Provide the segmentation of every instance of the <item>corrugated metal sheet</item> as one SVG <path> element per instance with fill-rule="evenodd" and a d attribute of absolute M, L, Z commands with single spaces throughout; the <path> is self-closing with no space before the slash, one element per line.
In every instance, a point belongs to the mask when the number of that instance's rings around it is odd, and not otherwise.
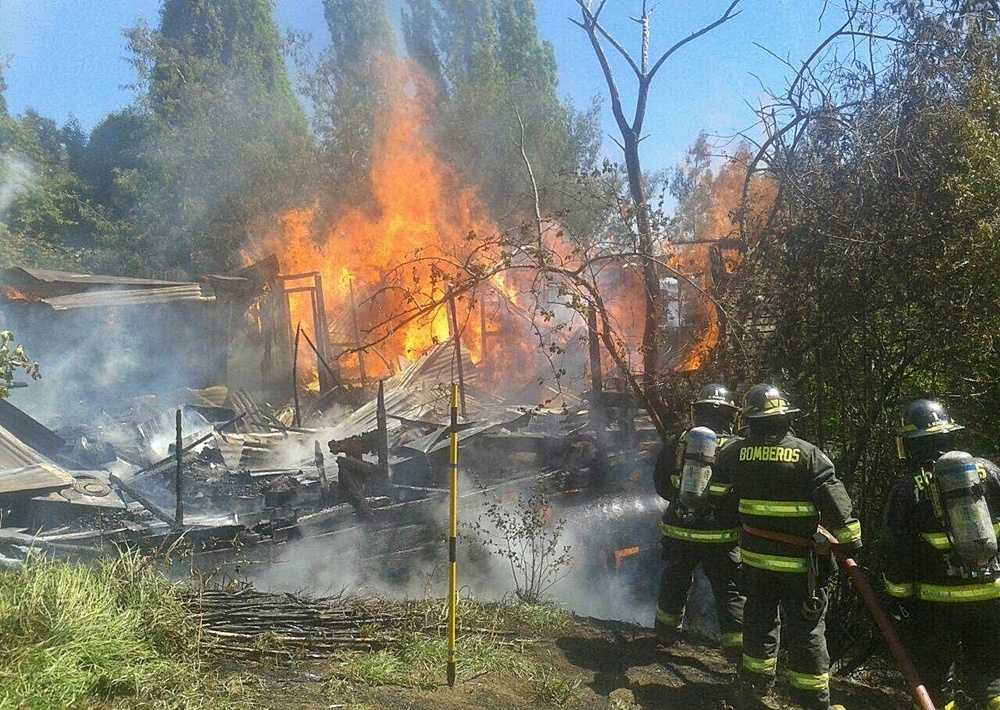
<path fill-rule="evenodd" d="M 385 408 L 388 415 L 395 415 L 409 419 L 422 419 L 428 416 L 437 419 L 432 412 L 447 411 L 450 403 L 450 397 L 435 378 L 422 378 L 420 374 L 425 364 L 435 362 L 441 357 L 448 363 L 454 349 L 446 351 L 442 343 L 427 352 L 422 358 L 399 374 L 385 381 L 384 387 Z M 331 433 L 333 439 L 342 440 L 377 429 L 377 399 L 372 399 L 344 418 L 338 421 Z M 397 428 L 399 423 L 390 418 L 388 424 L 390 430 Z"/>
<path fill-rule="evenodd" d="M 58 311 L 87 308 L 121 307 L 176 303 L 185 301 L 200 302 L 215 302 L 215 296 L 205 296 L 199 284 L 185 284 L 166 287 L 129 290 L 99 290 L 41 299 L 41 301 Z"/>
<path fill-rule="evenodd" d="M 399 427 L 392 417 L 396 416 L 410 420 L 447 422 L 450 408 L 450 383 L 457 380 L 457 373 L 454 368 L 454 346 L 449 340 L 435 346 L 419 360 L 399 374 L 385 381 L 384 391 L 386 413 L 389 417 L 388 428 L 392 430 Z M 332 439 L 340 440 L 372 431 L 377 427 L 376 414 L 377 400 L 371 400 L 337 423 L 332 432 Z M 479 378 L 476 369 L 467 353 L 463 353 L 463 373 L 466 384 Z M 467 402 L 471 410 L 478 407 L 467 395 Z"/>
<path fill-rule="evenodd" d="M 19 267 L 0 270 L 0 286 L 8 286 L 18 293 L 15 298 L 42 302 L 57 310 L 119 306 L 132 306 L 189 301 L 214 301 L 211 289 L 197 283 L 86 274 Z"/>
<path fill-rule="evenodd" d="M 73 485 L 75 479 L 69 473 L 24 443 L 7 430 L 0 426 L 0 494 L 47 489 L 56 489 Z"/>
<path fill-rule="evenodd" d="M 106 285 L 129 286 L 136 288 L 152 288 L 166 286 L 178 285 L 178 282 L 126 277 L 86 274 L 22 267 L 16 267 L 4 270 L 3 276 L 28 281 L 33 280 L 50 284 L 80 285 L 85 287 Z"/>

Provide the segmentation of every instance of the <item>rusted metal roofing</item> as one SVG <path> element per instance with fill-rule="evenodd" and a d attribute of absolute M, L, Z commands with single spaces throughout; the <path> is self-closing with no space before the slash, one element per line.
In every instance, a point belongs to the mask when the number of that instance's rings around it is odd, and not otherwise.
<path fill-rule="evenodd" d="M 49 489 L 57 489 L 73 485 L 74 477 L 56 464 L 36 451 L 16 437 L 6 429 L 0 427 L 0 494 Z"/>

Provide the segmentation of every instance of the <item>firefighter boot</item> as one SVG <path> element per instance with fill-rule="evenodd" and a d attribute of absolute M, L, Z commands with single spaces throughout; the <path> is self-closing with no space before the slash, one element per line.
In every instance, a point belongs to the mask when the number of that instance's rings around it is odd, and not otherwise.
<path fill-rule="evenodd" d="M 664 647 L 670 647 L 676 642 L 679 636 L 680 628 L 680 619 L 671 615 L 666 614 L 658 609 L 656 618 L 654 622 L 654 629 L 657 639 L 657 645 Z"/>
<path fill-rule="evenodd" d="M 773 688 L 774 682 L 759 678 L 749 678 L 742 673 L 737 678 L 732 688 L 733 707 L 737 710 L 767 710 L 768 706 L 764 701 Z"/>

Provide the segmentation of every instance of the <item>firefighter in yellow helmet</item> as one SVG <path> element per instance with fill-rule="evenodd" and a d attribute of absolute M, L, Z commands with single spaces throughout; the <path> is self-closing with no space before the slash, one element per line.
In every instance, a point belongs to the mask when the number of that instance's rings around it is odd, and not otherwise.
<path fill-rule="evenodd" d="M 660 644 L 668 645 L 674 640 L 679 629 L 696 568 L 700 565 L 712 588 L 720 628 L 722 649 L 732 663 L 738 662 L 742 641 L 741 626 L 744 600 L 736 584 L 739 572 L 738 521 L 730 486 L 720 486 L 712 481 L 714 453 L 733 438 L 732 430 L 738 409 L 727 387 L 714 383 L 705 386 L 691 405 L 692 426 L 664 446 L 655 464 L 654 483 L 657 493 L 670 503 L 661 520 L 663 570 L 661 576 L 654 624 Z"/>
<path fill-rule="evenodd" d="M 739 703 L 745 707 L 760 707 L 760 698 L 770 690 L 776 674 L 780 616 L 780 641 L 788 653 L 787 676 L 793 701 L 806 709 L 831 710 L 829 686 L 829 658 L 825 636 L 825 619 L 828 583 L 835 568 L 829 551 L 816 543 L 820 521 L 848 549 L 861 548 L 861 531 L 846 489 L 836 476 L 833 463 L 818 447 L 794 435 L 790 426 L 799 412 L 780 389 L 770 384 L 758 384 L 746 393 L 741 421 L 747 426 L 746 437 L 722 449 L 717 458 L 716 471 L 719 485 L 731 484 L 737 497 L 741 525 L 742 587 L 745 597 Z"/>
<path fill-rule="evenodd" d="M 960 649 L 963 659 L 960 666 L 979 707 L 1000 710 L 1000 563 L 997 553 L 997 534 L 1000 529 L 1000 470 L 993 462 L 956 450 L 954 436 L 965 428 L 954 421 L 939 402 L 921 398 L 909 404 L 897 436 L 898 453 L 905 461 L 906 475 L 892 488 L 884 516 L 884 571 L 886 591 L 898 600 L 900 629 L 917 670 L 937 709 L 954 709 L 954 673 Z"/>

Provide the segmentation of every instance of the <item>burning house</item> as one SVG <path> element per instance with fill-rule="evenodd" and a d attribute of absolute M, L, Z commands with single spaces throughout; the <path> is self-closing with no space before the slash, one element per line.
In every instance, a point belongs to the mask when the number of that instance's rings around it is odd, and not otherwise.
<path fill-rule="evenodd" d="M 447 516 L 449 384 L 459 382 L 462 396 L 459 438 L 462 518 L 476 519 L 491 501 L 513 507 L 528 493 L 540 490 L 554 514 L 570 516 L 586 570 L 618 571 L 659 557 L 658 502 L 648 480 L 658 436 L 625 387 L 602 386 L 599 372 L 612 366 L 570 285 L 509 254 L 474 190 L 438 159 L 419 105 L 406 101 L 388 105 L 371 160 L 374 205 L 347 206 L 334 216 L 304 209 L 280 215 L 276 232 L 247 247 L 257 262 L 232 275 L 210 275 L 188 283 L 62 273 L 23 268 L 0 271 L 0 318 L 42 365 L 43 381 L 15 393 L 10 402 L 57 429 L 12 428 L 11 450 L 27 441 L 47 441 L 45 448 L 0 462 L 1 473 L 21 482 L 0 490 L 0 505 L 17 512 L 5 534 L 0 519 L 0 555 L 12 560 L 33 546 L 80 555 L 111 543 L 156 550 L 189 543 L 198 563 L 211 567 L 237 565 L 285 585 L 336 586 L 347 568 L 399 581 L 441 558 Z M 590 272 L 626 358 L 637 354 L 644 320 L 641 269 L 608 258 Z M 538 230 L 531 243 L 567 272 L 579 268 L 580 254 L 553 223 Z M 716 341 L 707 339 L 697 354 L 680 342 L 665 367 L 697 368 Z M 669 327 L 675 330 L 690 314 L 674 308 Z M 615 410 L 611 419 L 592 416 L 601 404 Z"/>

